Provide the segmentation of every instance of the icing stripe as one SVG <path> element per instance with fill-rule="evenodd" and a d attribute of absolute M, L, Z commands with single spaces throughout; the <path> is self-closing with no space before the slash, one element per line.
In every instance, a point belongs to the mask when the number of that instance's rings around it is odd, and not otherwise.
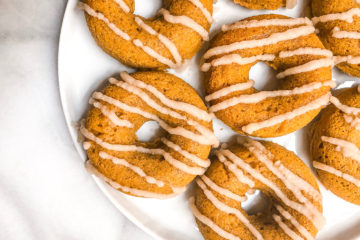
<path fill-rule="evenodd" d="M 294 28 L 287 30 L 283 32 L 272 33 L 269 37 L 260 39 L 242 41 L 233 43 L 228 45 L 224 45 L 212 48 L 207 51 L 204 56 L 204 59 L 207 59 L 213 56 L 221 54 L 229 53 L 237 50 L 246 49 L 265 46 L 275 44 L 282 41 L 291 40 L 295 39 L 299 37 L 308 35 L 313 33 L 315 30 L 313 26 L 303 26 Z"/>
<path fill-rule="evenodd" d="M 275 205 L 276 208 L 279 212 L 285 219 L 289 220 L 294 227 L 308 240 L 314 240 L 314 238 L 305 227 L 302 226 L 292 215 L 279 205 Z"/>
<path fill-rule="evenodd" d="M 194 216 L 201 222 L 208 227 L 217 234 L 221 237 L 230 240 L 241 240 L 240 238 L 226 231 L 221 228 L 210 219 L 204 215 L 200 213 L 200 211 L 196 208 L 193 197 L 192 196 L 189 200 L 189 205 Z"/>
<path fill-rule="evenodd" d="M 324 106 L 328 104 L 331 95 L 332 94 L 328 93 L 313 101 L 290 112 L 284 113 L 268 119 L 264 121 L 255 123 L 251 123 L 247 125 L 242 127 L 243 131 L 249 134 L 251 134 L 255 131 L 276 125 L 288 120 L 294 119 L 294 118 L 302 115 L 310 111 L 315 110 Z"/>
<path fill-rule="evenodd" d="M 166 161 L 171 165 L 176 168 L 186 173 L 193 175 L 199 175 L 203 174 L 205 170 L 203 168 L 195 167 L 191 167 L 178 160 L 174 158 L 167 152 L 162 149 L 150 149 L 139 146 L 133 145 L 126 145 L 112 144 L 105 142 L 101 139 L 97 137 L 92 133 L 87 130 L 84 126 L 81 126 L 80 129 L 81 134 L 88 139 L 94 142 L 104 148 L 109 150 L 123 152 L 127 152 L 134 151 L 142 153 L 150 154 L 155 155 L 159 155 L 163 156 Z"/>
<path fill-rule="evenodd" d="M 345 21 L 349 23 L 352 23 L 353 21 L 353 17 L 356 16 L 360 16 L 360 9 L 358 8 L 353 8 L 345 12 L 329 14 L 317 17 L 312 18 L 313 23 L 316 24 L 320 22 L 325 22 L 339 20 Z"/>
<path fill-rule="evenodd" d="M 158 180 L 153 177 L 149 176 L 139 167 L 131 164 L 127 161 L 124 159 L 120 159 L 104 152 L 100 152 L 99 155 L 101 158 L 110 160 L 116 165 L 121 165 L 130 169 L 137 174 L 142 177 L 145 178 L 146 181 L 151 184 L 155 184 L 159 187 L 164 187 L 165 183 L 162 181 Z"/>
<path fill-rule="evenodd" d="M 129 13 L 130 12 L 130 8 L 129 7 L 125 2 L 124 0 L 114 0 L 120 7 L 125 13 Z"/>
<path fill-rule="evenodd" d="M 159 10 L 159 13 L 163 15 L 165 20 L 170 23 L 175 24 L 180 24 L 191 29 L 196 32 L 202 37 L 204 41 L 208 41 L 209 39 L 209 34 L 206 29 L 189 17 L 187 16 L 177 16 L 171 15 L 169 11 L 163 8 Z"/>
<path fill-rule="evenodd" d="M 210 202 L 218 209 L 223 212 L 227 214 L 234 214 L 250 231 L 256 238 L 257 239 L 262 240 L 263 238 L 261 234 L 260 233 L 238 209 L 234 208 L 231 207 L 225 204 L 221 201 L 210 191 L 207 188 L 203 181 L 198 178 L 196 181 L 197 185 L 201 188 L 203 192 Z"/>
<path fill-rule="evenodd" d="M 129 35 L 123 31 L 121 30 L 107 19 L 102 13 L 97 12 L 88 5 L 84 3 L 80 2 L 78 2 L 77 5 L 78 8 L 83 10 L 88 14 L 91 16 L 96 18 L 102 21 L 116 34 L 121 37 L 125 40 L 129 41 L 131 39 Z"/>
<path fill-rule="evenodd" d="M 88 150 L 91 146 L 91 143 L 89 142 L 85 142 L 87 141 L 83 142 L 83 146 L 84 150 Z"/>
<path fill-rule="evenodd" d="M 251 175 L 256 179 L 264 184 L 273 190 L 283 203 L 293 209 L 307 217 L 310 221 L 312 221 L 319 230 L 323 226 L 319 225 L 317 221 L 313 222 L 314 215 L 314 213 L 308 211 L 304 211 L 304 205 L 294 201 L 290 200 L 281 190 L 276 184 L 265 177 L 259 172 L 251 167 L 249 164 L 244 161 L 239 157 L 232 152 L 228 150 L 221 150 L 220 153 L 221 155 L 225 156 L 233 162 L 238 166 L 243 169 Z"/>
<path fill-rule="evenodd" d="M 189 1 L 193 4 L 198 8 L 199 8 L 207 20 L 210 24 L 213 22 L 213 19 L 211 14 L 204 6 L 201 2 L 200 0 L 187 0 Z"/>
<path fill-rule="evenodd" d="M 350 115 L 356 115 L 360 114 L 360 108 L 353 107 L 342 104 L 336 97 L 332 96 L 330 98 L 330 102 L 337 108 L 343 112 Z"/>
<path fill-rule="evenodd" d="M 201 120 L 207 121 L 208 122 L 212 121 L 212 118 L 208 112 L 199 108 L 194 105 L 185 102 L 177 101 L 171 99 L 167 97 L 157 89 L 151 85 L 147 84 L 144 82 L 136 79 L 131 76 L 126 72 L 121 72 L 120 77 L 126 82 L 139 88 L 145 89 L 146 90 L 150 92 L 165 105 L 173 109 L 179 110 L 187 113 Z M 119 81 L 113 78 L 112 77 L 109 81 L 113 84 L 118 85 Z"/>
<path fill-rule="evenodd" d="M 315 161 L 313 161 L 313 167 L 320 170 L 324 171 L 337 176 L 344 179 L 349 182 L 354 184 L 355 185 L 360 188 L 360 179 L 356 179 L 356 178 L 348 174 L 342 172 L 328 165 Z"/>
<path fill-rule="evenodd" d="M 341 30 L 337 27 L 336 26 L 333 30 L 333 32 L 332 37 L 342 39 L 346 38 L 349 39 L 360 39 L 360 32 L 348 31 L 339 31 Z"/>
<path fill-rule="evenodd" d="M 281 217 L 279 215 L 273 214 L 272 216 L 275 221 L 280 227 L 284 232 L 285 233 L 292 239 L 297 240 L 303 240 L 303 238 L 301 237 L 293 231 L 284 223 L 282 221 Z"/>
<path fill-rule="evenodd" d="M 90 162 L 91 161 L 86 161 L 85 163 L 85 167 L 89 173 L 89 174 L 94 175 L 100 179 L 101 180 L 108 183 L 108 184 L 114 188 L 133 195 L 140 197 L 150 198 L 165 199 L 174 197 L 179 194 L 178 193 L 164 194 L 156 193 L 142 190 L 123 186 L 117 183 L 106 177 L 97 170 Z"/>
<path fill-rule="evenodd" d="M 317 48 L 309 47 L 305 47 L 303 48 L 299 48 L 294 50 L 286 51 L 282 51 L 279 53 L 279 57 L 282 58 L 286 58 L 294 56 L 303 55 L 313 55 L 329 57 L 329 58 L 333 56 L 333 53 L 330 51 L 326 49 Z"/>
<path fill-rule="evenodd" d="M 349 64 L 353 64 L 355 65 L 360 64 L 360 56 L 354 56 L 348 55 L 350 56 L 334 56 L 334 60 L 335 64 L 336 65 L 340 63 L 345 62 Z"/>
<path fill-rule="evenodd" d="M 336 145 L 336 149 L 335 150 L 341 153 L 346 157 L 350 158 L 359 162 L 360 164 L 360 150 L 354 143 L 341 139 L 331 137 L 323 136 L 321 138 L 322 141 L 335 145 Z"/>
<path fill-rule="evenodd" d="M 242 57 L 238 54 L 229 54 L 222 57 L 215 59 L 209 63 L 205 63 L 201 66 L 201 70 L 205 72 L 206 72 L 212 67 L 210 66 L 216 67 L 221 65 L 225 65 L 234 64 L 244 65 L 252 63 L 259 61 L 270 61 L 274 60 L 275 56 L 271 54 L 259 55 L 248 57 Z"/>
<path fill-rule="evenodd" d="M 255 81 L 251 80 L 250 81 L 242 83 L 235 84 L 221 89 L 217 91 L 212 93 L 205 97 L 205 100 L 209 102 L 210 101 L 214 100 L 227 95 L 236 91 L 239 91 L 251 88 L 254 84 L 254 82 Z"/>
<path fill-rule="evenodd" d="M 226 31 L 244 28 L 266 27 L 271 26 L 285 26 L 306 25 L 312 25 L 312 22 L 307 18 L 291 18 L 289 19 L 272 19 L 254 20 L 246 21 L 248 20 L 237 22 L 235 23 L 230 25 L 226 25 L 226 24 L 221 27 L 222 31 Z"/>
<path fill-rule="evenodd" d="M 141 18 L 137 17 L 135 17 L 135 22 L 142 28 L 150 34 L 156 36 L 160 41 L 169 51 L 172 55 L 175 61 L 178 65 L 180 65 L 182 61 L 182 58 L 175 44 L 168 38 L 154 30 L 153 28 L 145 23 L 144 22 Z"/>
<path fill-rule="evenodd" d="M 89 103 L 93 105 L 94 107 L 99 109 L 102 113 L 105 116 L 115 125 L 121 127 L 133 128 L 134 126 L 131 122 L 119 118 L 114 111 L 109 111 L 105 106 L 91 98 L 89 101 Z"/>
<path fill-rule="evenodd" d="M 245 196 L 240 196 L 236 194 L 225 188 L 221 187 L 215 183 L 209 178 L 205 175 L 202 175 L 201 178 L 202 181 L 209 187 L 214 191 L 215 191 L 220 194 L 227 197 L 239 202 L 243 202 L 247 200 L 247 197 Z"/>
<path fill-rule="evenodd" d="M 284 78 L 288 76 L 302 73 L 307 72 L 313 71 L 324 67 L 331 67 L 333 64 L 333 60 L 330 58 L 322 58 L 324 59 L 313 60 L 304 64 L 300 65 L 287 69 L 284 71 L 277 74 L 277 78 Z"/>
<path fill-rule="evenodd" d="M 315 82 L 304 85 L 300 87 L 297 87 L 291 90 L 285 90 L 267 91 L 263 91 L 252 94 L 245 95 L 241 95 L 237 97 L 233 97 L 225 100 L 210 107 L 209 110 L 211 112 L 216 112 L 236 105 L 240 103 L 247 104 L 254 104 L 264 100 L 267 98 L 281 97 L 302 94 L 310 92 L 325 86 L 335 87 L 336 83 L 333 81 L 328 81 L 324 82 Z"/>
<path fill-rule="evenodd" d="M 352 128 L 353 126 L 356 130 L 360 130 L 360 118 L 357 118 L 357 117 L 345 114 L 344 117 L 345 121 L 351 125 Z"/>

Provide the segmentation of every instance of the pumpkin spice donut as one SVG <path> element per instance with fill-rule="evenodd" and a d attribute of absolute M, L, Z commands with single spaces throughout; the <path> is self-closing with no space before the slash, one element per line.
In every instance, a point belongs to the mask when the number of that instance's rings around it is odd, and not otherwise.
<path fill-rule="evenodd" d="M 331 79 L 332 53 L 324 48 L 321 42 L 314 33 L 314 28 L 310 20 L 306 18 L 298 18 L 294 19 L 279 15 L 260 15 L 243 20 L 232 25 L 224 25 L 221 32 L 211 41 L 209 49 L 204 55 L 201 69 L 205 72 L 205 88 L 208 95 L 205 99 L 212 105 L 209 110 L 237 133 L 259 137 L 275 137 L 285 135 L 303 127 L 311 121 L 328 102 L 330 97 L 330 87 L 334 87 L 335 83 Z M 263 61 L 278 72 L 277 77 L 279 81 L 277 90 L 271 91 L 260 91 L 254 88 L 254 81 L 249 80 L 249 71 L 258 61 Z"/>
<path fill-rule="evenodd" d="M 183 64 L 185 59 L 191 59 L 201 47 L 204 41 L 207 41 L 209 37 L 208 32 L 212 22 L 212 0 L 168 0 L 164 1 L 164 8 L 160 9 L 159 14 L 153 18 L 147 19 L 141 17 L 134 14 L 134 10 L 135 4 L 134 0 L 85 0 L 77 5 L 85 11 L 86 20 L 91 33 L 99 46 L 107 53 L 122 63 L 129 66 L 139 68 L 165 69 L 166 68 L 179 68 Z"/>
<path fill-rule="evenodd" d="M 318 35 L 325 47 L 333 52 L 335 57 L 334 58 L 336 66 L 342 71 L 348 74 L 356 77 L 360 77 L 360 48 L 359 44 L 360 38 L 360 2 L 355 0 L 312 0 L 312 12 L 314 16 L 312 20 L 318 30 Z"/>
<path fill-rule="evenodd" d="M 257 141 L 247 138 L 241 144 L 223 148 L 216 153 L 218 159 L 213 161 L 207 172 L 196 180 L 195 197 L 190 200 L 190 206 L 195 217 L 200 231 L 206 240 L 228 239 L 233 240 L 258 240 L 269 239 L 276 240 L 299 239 L 313 240 L 324 224 L 325 219 L 322 215 L 322 198 L 315 178 L 311 171 L 294 153 L 275 143 L 263 141 Z M 268 204 L 265 210 L 255 215 L 249 215 L 241 206 L 241 202 L 246 201 L 246 192 L 254 192 L 255 188 L 267 196 Z"/>
<path fill-rule="evenodd" d="M 320 180 L 324 185 L 328 189 L 341 198 L 355 204 L 360 205 L 360 85 L 356 88 L 352 88 L 344 89 L 336 96 L 331 97 L 331 105 L 324 109 L 320 117 L 312 126 L 310 130 L 310 151 L 312 158 L 314 167 L 317 171 Z"/>
<path fill-rule="evenodd" d="M 274 10 L 283 7 L 290 9 L 294 8 L 297 4 L 297 0 L 234 0 L 235 3 L 240 4 L 240 5 L 250 9 L 263 9 Z"/>
<path fill-rule="evenodd" d="M 113 78 L 109 78 L 109 84 L 99 92 L 95 92 L 89 102 L 92 106 L 87 114 L 86 121 L 81 124 L 80 133 L 86 138 L 83 144 L 89 159 L 85 164 L 88 170 L 102 179 L 113 187 L 127 194 L 140 197 L 164 199 L 172 197 L 182 192 L 187 185 L 198 175 L 203 174 L 206 168 L 210 165 L 210 161 L 207 159 L 212 145 L 217 145 L 218 141 L 212 131 L 212 118 L 208 113 L 205 105 L 195 90 L 182 80 L 170 74 L 162 72 L 138 72 L 131 74 L 122 71 L 120 80 Z M 136 131 L 147 121 L 156 121 L 168 134 L 151 142 L 142 142 L 137 139 Z"/>

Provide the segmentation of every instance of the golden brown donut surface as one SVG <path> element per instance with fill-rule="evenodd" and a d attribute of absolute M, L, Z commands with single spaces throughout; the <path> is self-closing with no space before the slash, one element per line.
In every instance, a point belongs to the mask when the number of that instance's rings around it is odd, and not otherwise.
<path fill-rule="evenodd" d="M 297 0 L 234 0 L 234 2 L 250 9 L 265 9 L 274 10 L 283 7 L 289 8 L 290 9 L 296 6 L 297 2 Z"/>
<path fill-rule="evenodd" d="M 316 169 L 320 180 L 324 186 L 338 196 L 349 202 L 360 205 L 360 91 L 360 87 L 356 88 L 351 88 L 343 90 L 337 95 L 331 98 L 331 105 L 324 109 L 319 118 L 312 126 L 310 130 L 310 149 L 313 165 Z"/>
<path fill-rule="evenodd" d="M 230 239 L 235 240 L 271 239 L 275 240 L 296 239 L 313 239 L 324 224 L 324 219 L 322 215 L 322 198 L 316 181 L 310 169 L 292 152 L 277 144 L 270 142 L 247 139 L 240 144 L 224 148 L 217 152 L 217 160 L 214 160 L 205 174 L 196 180 L 195 198 L 190 200 L 190 206 L 195 216 L 200 231 L 206 240 Z M 265 194 L 269 200 L 267 208 L 258 214 L 250 215 L 242 209 L 241 203 L 247 199 L 245 193 L 252 192 L 257 189 Z"/>
<path fill-rule="evenodd" d="M 205 99 L 211 103 L 210 111 L 226 124 L 239 133 L 259 137 L 272 137 L 285 135 L 303 127 L 307 124 L 317 115 L 321 108 L 327 104 L 330 96 L 330 87 L 334 87 L 334 83 L 331 78 L 332 53 L 324 48 L 321 42 L 314 33 L 314 28 L 310 20 L 306 18 L 293 19 L 279 15 L 261 15 L 243 20 L 232 25 L 224 25 L 221 32 L 212 40 L 208 51 L 204 54 L 201 68 L 205 72 L 205 88 L 208 95 Z M 249 79 L 249 69 L 259 61 L 263 61 L 278 72 L 277 77 L 279 81 L 276 91 L 261 91 L 254 88 L 254 82 Z"/>
<path fill-rule="evenodd" d="M 318 35 L 325 47 L 333 52 L 335 57 L 334 58 L 336 66 L 341 70 L 346 73 L 353 76 L 360 77 L 360 49 L 359 45 L 360 33 L 360 4 L 355 0 L 312 0 L 312 12 L 314 16 L 312 20 L 318 30 Z"/>
<path fill-rule="evenodd" d="M 107 53 L 118 60 L 122 63 L 131 67 L 160 69 L 169 68 L 178 68 L 183 64 L 185 59 L 191 59 L 201 47 L 204 40 L 208 40 L 208 31 L 212 22 L 212 0 L 176 0 L 172 1 L 168 0 L 164 1 L 164 8 L 160 9 L 158 15 L 153 18 L 147 19 L 137 16 L 133 14 L 135 5 L 134 0 L 86 0 L 77 5 L 85 11 L 87 23 L 91 33 L 99 46 Z"/>
<path fill-rule="evenodd" d="M 85 138 L 84 147 L 88 154 L 87 168 L 92 172 L 120 191 L 134 196 L 156 198 L 169 198 L 183 191 L 185 186 L 192 181 L 195 176 L 203 173 L 210 163 L 207 158 L 212 145 L 216 145 L 218 140 L 213 133 L 211 118 L 202 100 L 193 88 L 182 80 L 170 74 L 162 72 L 137 72 L 130 75 L 123 71 L 120 80 L 110 77 L 109 82 L 100 92 L 95 92 L 89 102 L 93 105 L 87 114 L 86 121 L 80 126 L 80 132 Z M 142 142 L 138 140 L 136 132 L 146 121 L 156 121 L 166 131 L 166 135 L 149 142 Z"/>

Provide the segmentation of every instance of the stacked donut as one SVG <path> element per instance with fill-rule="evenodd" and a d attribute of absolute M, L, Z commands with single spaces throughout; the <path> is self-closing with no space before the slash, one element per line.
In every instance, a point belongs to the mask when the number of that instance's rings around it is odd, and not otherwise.
<path fill-rule="evenodd" d="M 323 184 L 337 195 L 353 203 L 360 204 L 360 87 L 345 90 L 336 97 L 329 91 L 337 85 L 332 79 L 331 69 L 335 65 L 348 74 L 357 76 L 357 39 L 358 3 L 339 4 L 328 1 L 312 0 L 314 18 L 291 18 L 281 15 L 270 14 L 251 17 L 222 27 L 220 32 L 210 41 L 209 48 L 203 56 L 199 67 L 203 71 L 207 105 L 193 88 L 181 79 L 161 70 L 168 68 L 177 69 L 194 56 L 209 37 L 209 31 L 212 21 L 212 0 L 179 0 L 165 1 L 164 6 L 154 18 L 147 19 L 134 15 L 134 0 L 87 0 L 78 4 L 85 13 L 88 26 L 96 42 L 104 51 L 126 65 L 144 70 L 129 74 L 123 71 L 118 78 L 110 78 L 108 82 L 100 91 L 94 92 L 89 102 L 91 106 L 80 126 L 80 132 L 85 139 L 83 145 L 89 159 L 85 164 L 88 170 L 118 190 L 133 196 L 164 199 L 179 195 L 197 177 L 194 195 L 190 200 L 190 206 L 204 239 L 313 239 L 326 222 L 322 214 L 322 199 L 316 179 L 309 168 L 292 152 L 277 144 L 267 141 L 258 141 L 249 137 L 269 138 L 286 135 L 306 126 L 326 107 L 319 118 L 313 123 L 310 132 L 310 146 L 313 163 Z M 249 79 L 249 70 L 261 60 L 277 72 L 278 86 L 274 91 L 261 91 L 254 87 L 255 82 Z M 212 120 L 215 116 L 243 136 L 235 144 L 220 144 L 212 129 Z M 269 207 L 254 216 L 243 209 L 240 204 L 247 200 L 247 195 L 259 190 L 269 199 Z M 293 8 L 297 1 L 271 0 L 234 0 L 239 4 L 252 9 L 276 9 L 282 7 Z M 162 136 L 149 142 L 138 141 L 136 133 L 146 121 L 156 121 L 165 132 Z"/>

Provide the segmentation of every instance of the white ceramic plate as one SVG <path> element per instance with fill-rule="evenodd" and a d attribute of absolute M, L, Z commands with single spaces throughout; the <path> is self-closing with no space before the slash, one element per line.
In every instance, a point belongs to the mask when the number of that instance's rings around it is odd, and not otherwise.
<path fill-rule="evenodd" d="M 80 120 L 88 107 L 88 100 L 93 91 L 101 85 L 105 79 L 124 70 L 131 72 L 135 70 L 124 66 L 103 52 L 95 43 L 88 30 L 83 13 L 75 7 L 77 0 L 69 0 L 63 21 L 59 46 L 58 72 L 61 98 L 67 123 L 81 161 L 85 160 L 86 156 L 81 146 L 77 141 L 77 131 L 73 127 L 73 123 Z M 175 240 L 179 239 L 196 240 L 202 239 L 188 206 L 188 200 L 191 190 L 173 199 L 165 200 L 142 199 L 125 195 L 111 188 L 106 184 L 94 177 L 97 184 L 104 193 L 119 210 L 142 229 L 157 239 L 168 239 Z M 324 214 L 327 220 L 327 226 L 318 234 L 318 239 L 360 239 L 360 207 L 347 203 L 326 190 L 321 185 L 321 190 L 324 197 Z M 212 27 L 212 36 L 216 33 L 222 24 L 236 21 L 249 16 L 267 13 L 277 13 L 293 17 L 304 16 L 309 10 L 307 1 L 302 1 L 294 10 L 262 11 L 251 11 L 234 4 L 229 0 L 219 0 L 214 6 L 214 16 L 215 22 Z M 300 130 L 295 133 L 272 140 L 295 152 L 308 164 L 307 144 L 304 130 Z M 198 55 L 192 59 L 190 66 L 182 73 L 171 72 L 188 82 L 203 96 L 202 77 L 198 67 L 202 50 Z M 268 84 L 274 77 L 272 70 L 259 63 L 250 71 L 250 77 L 256 80 L 256 87 L 264 87 L 268 89 L 272 84 Z M 136 13 L 146 17 L 152 14 L 161 6 L 161 0 L 136 0 Z M 215 119 L 214 124 L 215 133 L 222 141 L 226 141 L 237 135 L 219 121 Z M 355 79 L 334 70 L 334 77 L 338 83 L 348 80 L 349 87 Z M 153 126 L 147 125 L 142 135 L 149 135 Z"/>

